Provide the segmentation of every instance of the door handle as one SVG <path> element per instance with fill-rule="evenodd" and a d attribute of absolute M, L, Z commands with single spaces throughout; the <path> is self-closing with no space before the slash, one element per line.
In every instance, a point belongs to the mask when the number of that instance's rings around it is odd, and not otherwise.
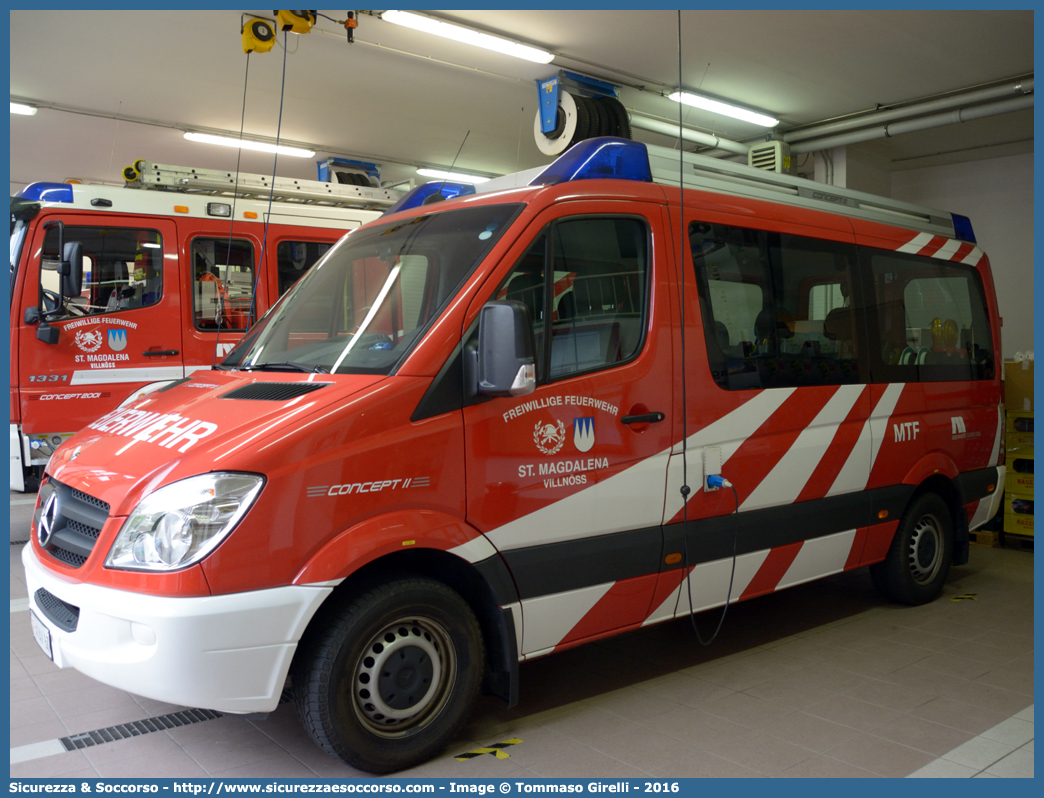
<path fill-rule="evenodd" d="M 152 357 L 159 356 L 173 356 L 179 354 L 178 350 L 150 350 L 143 352 L 143 355 Z"/>
<path fill-rule="evenodd" d="M 636 415 L 630 415 L 622 417 L 621 422 L 624 424 L 653 423 L 659 422 L 665 420 L 665 414 L 661 412 L 651 412 L 646 414 Z"/>

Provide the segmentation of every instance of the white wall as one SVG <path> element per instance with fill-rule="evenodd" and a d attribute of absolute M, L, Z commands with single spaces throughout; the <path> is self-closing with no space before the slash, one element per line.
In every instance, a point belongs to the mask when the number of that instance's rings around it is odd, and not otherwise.
<path fill-rule="evenodd" d="M 971 220 L 978 244 L 989 256 L 996 288 L 1000 313 L 1004 321 L 1002 332 L 1002 349 L 1004 358 L 1011 358 L 1015 352 L 1033 348 L 1034 317 L 1033 312 L 1033 153 L 959 164 L 896 172 L 891 177 L 891 198 L 917 203 L 968 216 Z"/>

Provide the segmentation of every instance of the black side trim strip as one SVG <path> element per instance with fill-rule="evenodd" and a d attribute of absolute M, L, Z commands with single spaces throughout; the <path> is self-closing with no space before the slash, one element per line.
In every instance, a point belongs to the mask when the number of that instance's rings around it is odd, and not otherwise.
<path fill-rule="evenodd" d="M 499 554 L 494 555 L 482 561 L 473 564 L 475 568 L 487 583 L 497 604 L 502 607 L 515 602 L 519 600 L 519 595 L 510 572 Z"/>
<path fill-rule="evenodd" d="M 520 597 L 526 599 L 658 572 L 662 542 L 661 527 L 653 527 L 519 549 L 502 552 L 503 556 L 515 579 Z"/>
<path fill-rule="evenodd" d="M 953 480 L 954 485 L 960 496 L 961 505 L 989 496 L 993 491 L 988 490 L 989 485 L 993 485 L 995 491 L 998 480 L 998 469 L 993 466 L 960 474 Z"/>

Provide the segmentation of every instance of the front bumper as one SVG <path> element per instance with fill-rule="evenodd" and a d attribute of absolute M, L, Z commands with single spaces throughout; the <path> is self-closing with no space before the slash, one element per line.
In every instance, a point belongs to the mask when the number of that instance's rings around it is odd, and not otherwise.
<path fill-rule="evenodd" d="M 62 580 L 46 569 L 36 557 L 30 544 L 22 551 L 31 608 L 50 633 L 54 661 L 60 668 L 72 667 L 101 682 L 140 695 L 165 702 L 232 713 L 269 712 L 276 708 L 297 644 L 313 614 L 332 591 L 335 583 L 284 587 L 226 595 L 183 598 L 160 597 Z M 66 631 L 55 624 L 37 603 L 37 591 L 41 589 L 80 611 L 73 632 Z"/>

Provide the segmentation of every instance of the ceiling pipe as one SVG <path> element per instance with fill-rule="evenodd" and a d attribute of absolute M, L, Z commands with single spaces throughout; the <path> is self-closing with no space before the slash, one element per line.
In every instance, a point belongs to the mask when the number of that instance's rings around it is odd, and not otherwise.
<path fill-rule="evenodd" d="M 959 106 L 967 106 L 991 100 L 1009 98 L 1013 95 L 1019 98 L 1033 93 L 1033 77 L 1016 82 L 952 95 L 887 111 L 878 112 L 798 130 L 783 133 L 783 140 L 790 143 L 842 133 L 852 130 L 881 125 L 893 121 L 936 112 Z"/>
<path fill-rule="evenodd" d="M 704 146 L 715 147 L 735 154 L 748 155 L 750 146 L 686 128 L 681 128 L 681 137 L 687 141 L 693 142 Z M 679 134 L 679 125 L 630 113 L 630 126 L 677 138 Z"/>
<path fill-rule="evenodd" d="M 1034 104 L 1032 94 L 1007 100 L 965 108 L 861 130 L 839 135 L 813 139 L 791 145 L 791 154 L 797 154 L 825 150 L 880 138 L 890 137 L 912 132 L 989 117 L 1031 108 Z"/>

